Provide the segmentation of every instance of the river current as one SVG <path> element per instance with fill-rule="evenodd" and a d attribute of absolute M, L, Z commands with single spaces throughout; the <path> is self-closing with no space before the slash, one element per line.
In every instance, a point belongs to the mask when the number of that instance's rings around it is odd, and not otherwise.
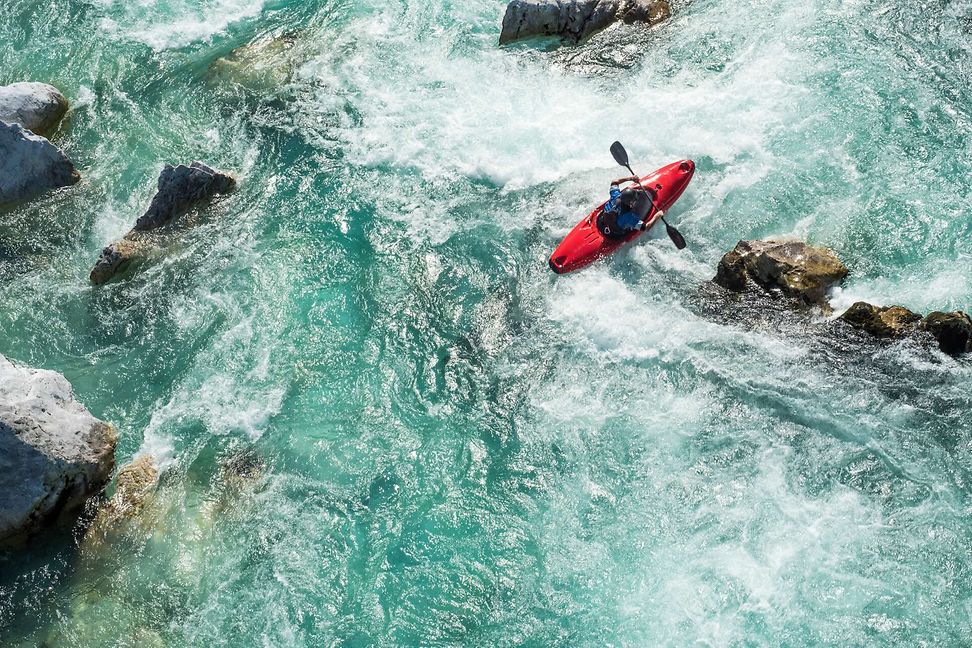
<path fill-rule="evenodd" d="M 544 42 L 497 46 L 503 1 L 160 0 L 6 0 L 0 12 L 0 84 L 29 79 L 54 84 L 73 101 L 68 124 L 55 139 L 82 171 L 82 183 L 0 213 L 0 354 L 66 375 L 82 404 L 119 428 L 118 464 L 150 452 L 163 469 L 158 489 L 139 517 L 105 547 L 52 541 L 0 559 L 0 643 L 5 646 L 964 646 L 972 644 L 972 366 L 908 342 L 880 343 L 832 336 L 826 314 L 770 316 L 724 306 L 705 283 L 738 239 L 793 236 L 834 249 L 852 272 L 831 298 L 837 313 L 857 299 L 920 310 L 972 310 L 972 2 L 885 0 L 695 0 L 675 4 L 672 19 L 652 29 L 618 25 L 573 48 Z M 696 178 L 669 215 L 690 243 L 678 252 L 659 228 L 616 256 L 574 275 L 554 276 L 545 263 L 552 248 L 622 174 L 607 150 L 618 138 L 642 174 L 682 157 L 696 160 Z M 197 160 L 238 174 L 239 189 L 203 212 L 158 257 L 121 280 L 93 288 L 86 277 L 102 246 L 124 234 L 149 203 L 161 165 Z M 264 78 L 242 86 L 213 63 L 250 42 L 271 61 Z"/>

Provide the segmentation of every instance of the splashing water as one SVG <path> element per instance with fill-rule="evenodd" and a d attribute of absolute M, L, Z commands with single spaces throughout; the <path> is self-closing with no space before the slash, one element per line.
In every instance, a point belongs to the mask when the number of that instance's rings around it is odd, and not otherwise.
<path fill-rule="evenodd" d="M 740 239 L 792 234 L 835 249 L 853 273 L 832 300 L 840 308 L 860 298 L 922 310 L 972 309 L 969 49 L 969 3 L 693 0 L 657 29 L 617 26 L 576 48 L 497 44 L 503 2 L 245 2 L 14 0 L 0 16 L 0 84 L 29 79 L 55 83 L 73 100 L 69 124 L 57 141 L 80 166 L 84 182 L 0 214 L 0 354 L 65 374 L 88 409 L 119 427 L 118 462 L 151 451 L 164 468 L 158 489 L 141 513 L 106 544 L 51 542 L 0 559 L 0 643 L 13 646 L 630 645 L 967 645 L 970 641 L 970 365 L 904 342 L 833 341 L 824 322 L 779 324 L 722 313 L 702 289 L 720 255 Z M 584 273 L 555 278 L 545 257 L 621 173 L 607 151 L 620 138 L 641 172 L 685 156 L 697 161 L 696 179 L 670 214 L 690 243 L 677 253 L 660 231 Z M 85 278 L 102 245 L 125 233 L 147 204 L 162 164 L 194 159 L 238 173 L 239 191 L 208 209 L 155 260 L 123 280 L 93 289 Z M 254 91 L 211 73 L 211 63 L 238 47 L 285 36 L 288 59 L 267 62 L 287 83 Z"/>

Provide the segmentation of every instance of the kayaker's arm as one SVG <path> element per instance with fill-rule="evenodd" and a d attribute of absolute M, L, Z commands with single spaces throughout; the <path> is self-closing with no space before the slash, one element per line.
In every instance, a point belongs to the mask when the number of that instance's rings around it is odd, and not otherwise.
<path fill-rule="evenodd" d="M 614 186 L 619 185 L 625 182 L 638 182 L 639 178 L 633 175 L 626 177 L 617 179 L 611 182 L 611 185 Z"/>
<path fill-rule="evenodd" d="M 643 231 L 647 229 L 647 226 L 650 221 L 656 220 L 664 217 L 665 212 L 662 210 L 658 210 L 654 212 L 650 210 L 643 221 L 642 221 L 640 229 Z"/>

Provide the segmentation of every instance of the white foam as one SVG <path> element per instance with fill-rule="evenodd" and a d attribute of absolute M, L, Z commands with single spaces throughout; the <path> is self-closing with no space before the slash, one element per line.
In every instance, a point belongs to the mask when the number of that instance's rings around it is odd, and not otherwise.
<path fill-rule="evenodd" d="M 931 267 L 910 268 L 903 276 L 850 279 L 842 287 L 834 288 L 829 301 L 838 314 L 850 307 L 854 302 L 863 301 L 879 306 L 901 305 L 921 313 L 937 310 L 972 310 L 968 297 L 972 292 L 972 266 L 967 262 L 941 261 Z"/>
<path fill-rule="evenodd" d="M 352 22 L 342 36 L 347 45 L 338 44 L 304 68 L 303 74 L 327 87 L 323 98 L 340 92 L 362 117 L 362 123 L 343 129 L 342 136 L 355 159 L 370 165 L 387 165 L 416 170 L 426 177 L 483 179 L 511 191 L 597 170 L 599 176 L 617 171 L 606 149 L 613 140 L 623 138 L 639 168 L 647 170 L 682 157 L 709 157 L 718 164 L 741 164 L 740 172 L 721 179 L 723 195 L 732 186 L 755 182 L 773 166 L 766 150 L 766 137 L 784 122 L 806 92 L 790 82 L 792 59 L 779 42 L 755 47 L 743 57 L 732 75 L 704 76 L 689 67 L 676 78 L 660 82 L 657 74 L 581 76 L 540 57 L 524 57 L 519 51 L 487 46 L 457 60 L 454 51 L 457 44 L 452 38 L 419 39 L 385 10 Z M 321 112 L 317 99 L 304 109 Z"/>
<path fill-rule="evenodd" d="M 233 23 L 258 15 L 263 10 L 264 0 L 140 0 L 133 2 L 122 0 L 97 0 L 106 13 L 101 23 L 102 30 L 112 38 L 142 42 L 156 50 L 179 48 L 198 41 L 206 41 L 223 32 Z"/>

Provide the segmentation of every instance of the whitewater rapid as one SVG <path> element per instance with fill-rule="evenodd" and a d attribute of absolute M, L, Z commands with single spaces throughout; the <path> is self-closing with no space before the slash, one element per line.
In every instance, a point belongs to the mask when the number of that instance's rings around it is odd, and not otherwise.
<path fill-rule="evenodd" d="M 58 142 L 82 169 L 81 184 L 0 214 L 0 354 L 65 374 L 88 409 L 119 427 L 118 463 L 148 451 L 164 468 L 158 490 L 143 516 L 106 549 L 78 551 L 68 540 L 0 561 L 0 643 L 13 646 L 470 645 L 600 646 L 967 645 L 970 637 L 969 364 L 907 343 L 833 343 L 825 316 L 784 321 L 723 308 L 703 288 L 721 255 L 741 239 L 790 235 L 833 248 L 852 272 L 831 300 L 837 311 L 860 299 L 924 311 L 972 309 L 970 137 L 968 2 L 923 6 L 881 0 L 676 3 L 672 19 L 651 30 L 619 25 L 574 48 L 542 43 L 497 46 L 503 2 L 159 1 L 16 0 L 0 14 L 0 84 L 28 78 L 56 84 L 73 102 L 69 125 Z M 669 215 L 690 242 L 681 253 L 659 232 L 582 273 L 557 278 L 545 266 L 550 250 L 622 174 L 607 151 L 619 138 L 642 173 L 681 157 L 696 160 L 697 176 Z M 146 206 L 162 164 L 195 160 L 237 173 L 239 191 L 211 208 L 163 254 L 121 282 L 92 288 L 86 276 L 101 247 L 123 234 Z M 242 45 L 291 34 L 297 59 L 286 86 L 255 96 L 213 80 L 210 65 Z"/>

